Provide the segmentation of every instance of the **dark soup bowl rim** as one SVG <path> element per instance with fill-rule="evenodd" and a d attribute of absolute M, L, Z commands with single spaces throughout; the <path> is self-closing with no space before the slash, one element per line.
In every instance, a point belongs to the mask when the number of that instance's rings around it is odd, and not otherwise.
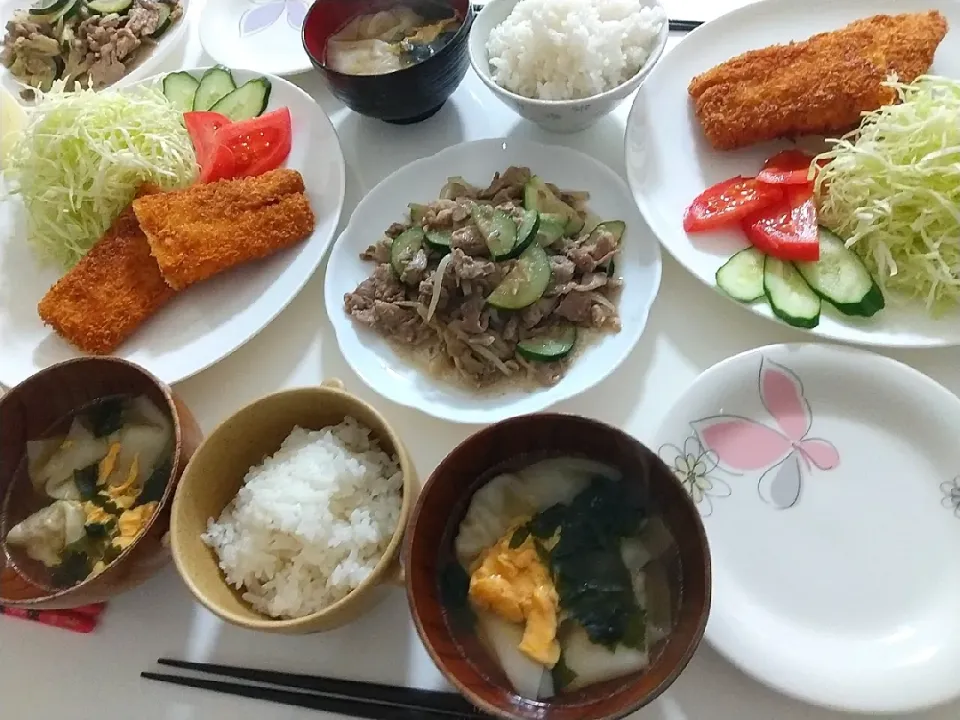
<path fill-rule="evenodd" d="M 177 476 L 183 453 L 183 429 L 180 414 L 172 388 L 143 366 L 125 359 L 113 356 L 86 356 L 68 359 L 41 369 L 0 394 L 0 405 L 11 400 L 23 387 L 45 375 L 66 370 L 73 366 L 85 364 L 100 364 L 122 366 L 142 376 L 145 381 L 157 389 L 164 399 L 164 407 L 160 408 L 171 420 L 174 446 L 170 472 L 167 476 L 163 493 L 152 516 L 140 529 L 132 542 L 98 574 L 88 576 L 79 582 L 36 597 L 24 599 L 1 598 L 3 605 L 26 607 L 43 604 L 62 599 L 94 584 L 111 570 L 124 562 L 137 548 L 163 514 L 163 509 L 170 505 L 175 489 Z M 13 485 L 3 489 L 0 499 L 0 519 L 6 521 L 8 501 Z M 5 538 L 0 538 L 0 542 L 6 547 Z M 73 408 L 72 413 L 80 408 Z"/>
<path fill-rule="evenodd" d="M 691 604 L 696 621 L 686 627 L 682 641 L 685 645 L 659 683 L 643 695 L 616 697 L 624 692 L 622 688 L 611 695 L 588 699 L 565 707 L 577 709 L 582 720 L 613 720 L 624 717 L 648 705 L 668 689 L 686 668 L 703 639 L 711 605 L 712 568 L 708 541 L 700 512 L 676 476 L 651 448 L 626 431 L 594 419 L 567 413 L 536 413 L 509 418 L 487 426 L 470 435 L 446 454 L 424 483 L 411 513 L 403 546 L 402 559 L 405 570 L 405 590 L 412 617 L 420 640 L 442 675 L 470 702 L 483 711 L 504 720 L 527 720 L 538 717 L 549 717 L 550 706 L 557 707 L 550 699 L 540 700 L 525 698 L 483 677 L 480 684 L 499 688 L 514 701 L 514 710 L 492 704 L 475 692 L 467 681 L 463 679 L 433 641 L 452 637 L 450 626 L 444 622 L 442 629 L 433 628 L 431 612 L 422 617 L 420 611 L 440 603 L 440 599 L 425 598 L 414 586 L 418 558 L 426 551 L 420 547 L 415 558 L 414 546 L 419 534 L 417 529 L 426 517 L 424 505 L 439 484 L 449 484 L 462 458 L 476 454 L 475 447 L 506 428 L 514 428 L 518 433 L 531 424 L 580 426 L 591 426 L 595 432 L 608 434 L 651 456 L 651 460 L 660 465 L 658 474 L 672 480 L 689 522 L 668 527 L 675 531 L 678 526 L 697 535 L 692 541 L 696 555 L 702 557 L 704 587 L 702 598 L 695 594 Z M 477 491 L 496 476 L 497 470 L 509 464 L 509 458 L 495 457 L 484 463 L 488 469 L 475 477 L 465 478 L 448 516 L 442 521 L 441 548 L 456 536 L 452 526 L 461 520 L 470 500 Z M 530 447 L 530 461 L 567 456 L 590 458 L 589 454 L 554 447 Z M 460 659 L 472 664 L 460 648 Z M 600 707 L 605 701 L 613 706 Z"/>
<path fill-rule="evenodd" d="M 426 59 L 392 72 L 374 75 L 354 75 L 340 72 L 331 68 L 323 61 L 315 56 L 311 49 L 307 38 L 311 15 L 315 12 L 319 12 L 325 0 L 318 0 L 312 3 L 305 16 L 301 31 L 301 41 L 304 51 L 315 68 L 336 78 L 348 81 L 372 83 L 382 79 L 392 79 L 403 73 L 410 72 L 444 59 L 451 53 L 456 52 L 455 47 L 460 42 L 462 51 L 466 50 L 466 43 L 462 42 L 469 34 L 476 13 L 473 2 L 467 0 L 466 5 L 467 9 L 463 20 L 457 31 L 437 52 Z M 443 2 L 444 5 L 452 5 L 448 2 Z M 326 41 L 322 48 L 326 50 Z"/>

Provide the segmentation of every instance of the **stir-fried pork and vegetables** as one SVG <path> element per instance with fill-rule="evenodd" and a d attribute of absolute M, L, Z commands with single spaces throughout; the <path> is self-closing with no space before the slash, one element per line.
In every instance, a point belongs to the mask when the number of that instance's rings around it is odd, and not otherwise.
<path fill-rule="evenodd" d="M 449 179 L 435 202 L 409 205 L 409 218 L 388 228 L 384 236 L 360 256 L 377 264 L 372 274 L 344 298 L 346 313 L 402 348 L 419 350 L 433 375 L 452 376 L 473 387 L 490 386 L 506 380 L 529 379 L 540 385 L 552 385 L 561 379 L 586 333 L 621 329 L 615 299 L 621 283 L 615 273 L 615 260 L 626 226 L 619 220 L 602 221 L 587 210 L 588 193 L 563 191 L 533 175 L 527 167 L 510 167 L 482 189 L 458 177 Z"/>

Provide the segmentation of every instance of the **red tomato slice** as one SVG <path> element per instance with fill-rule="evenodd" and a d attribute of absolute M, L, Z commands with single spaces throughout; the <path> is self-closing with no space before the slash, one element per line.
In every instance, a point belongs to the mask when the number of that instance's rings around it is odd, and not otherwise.
<path fill-rule="evenodd" d="M 684 214 L 683 223 L 684 231 L 695 232 L 715 229 L 736 224 L 748 215 L 776 202 L 782 198 L 782 191 L 777 187 L 760 183 L 754 178 L 738 176 L 714 185 L 707 189 L 695 198 Z"/>
<path fill-rule="evenodd" d="M 285 161 L 291 150 L 292 136 L 292 125 L 289 109 L 285 107 L 252 119 L 229 124 L 219 129 L 214 136 L 214 142 L 230 151 L 233 161 L 233 168 L 230 177 L 248 177 L 257 176 L 277 168 Z"/>
<path fill-rule="evenodd" d="M 789 186 L 786 196 L 778 202 L 754 213 L 745 219 L 742 224 L 743 229 L 752 245 L 765 254 L 787 261 L 815 261 L 819 259 L 819 244 L 816 209 L 813 197 L 812 185 Z"/>
<path fill-rule="evenodd" d="M 185 125 L 195 150 L 198 164 L 201 169 L 200 182 L 208 182 L 225 177 L 229 177 L 233 170 L 229 165 L 230 158 L 217 151 L 216 132 L 231 123 L 230 119 L 219 113 L 208 111 L 192 111 L 184 113 L 184 119 Z M 217 164 L 219 168 L 215 171 Z"/>
<path fill-rule="evenodd" d="M 808 183 L 808 174 L 810 166 L 815 158 L 799 150 L 791 149 L 776 154 L 767 160 L 757 178 L 760 182 L 779 185 L 804 185 Z"/>

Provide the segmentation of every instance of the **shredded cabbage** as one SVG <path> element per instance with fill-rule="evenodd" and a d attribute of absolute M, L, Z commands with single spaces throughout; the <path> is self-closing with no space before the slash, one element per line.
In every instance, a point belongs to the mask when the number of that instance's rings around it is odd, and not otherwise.
<path fill-rule="evenodd" d="M 900 101 L 865 115 L 860 128 L 841 139 L 832 141 L 834 148 L 818 157 L 829 161 L 819 173 L 815 182 L 822 222 L 835 231 L 862 257 L 884 291 L 890 290 L 912 299 L 922 299 L 929 313 L 938 314 L 960 302 L 960 81 L 934 76 L 922 76 L 910 85 L 892 81 L 886 84 L 897 91 Z"/>
<path fill-rule="evenodd" d="M 27 209 L 27 238 L 41 257 L 70 269 L 97 241 L 122 210 L 132 201 L 139 186 L 146 181 L 167 189 L 186 186 L 194 180 L 197 170 L 195 154 L 180 113 L 158 88 L 144 88 L 64 91 L 61 83 L 28 109 L 29 117 L 22 136 L 11 153 L 6 171 Z"/>

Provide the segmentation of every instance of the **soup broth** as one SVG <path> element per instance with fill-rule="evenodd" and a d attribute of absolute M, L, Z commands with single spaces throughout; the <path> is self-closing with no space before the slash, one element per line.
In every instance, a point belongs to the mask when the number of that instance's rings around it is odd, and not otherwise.
<path fill-rule="evenodd" d="M 641 484 L 624 481 L 615 468 L 588 460 L 566 457 L 527 464 L 516 471 L 499 473 L 474 494 L 452 541 L 452 552 L 440 580 L 448 626 L 467 656 L 480 668 L 491 659 L 519 695 L 535 700 L 578 691 L 591 685 L 645 670 L 662 650 L 673 628 L 681 597 L 679 557 L 672 534 L 644 496 Z"/>
<path fill-rule="evenodd" d="M 16 523 L 1 529 L 7 553 L 20 573 L 39 584 L 56 588 L 69 587 L 101 572 L 133 542 L 152 519 L 165 492 L 174 456 L 174 434 L 171 419 L 146 397 L 121 395 L 99 399 L 58 422 L 42 439 L 28 441 L 26 456 L 18 469 L 5 501 L 5 517 Z"/>
<path fill-rule="evenodd" d="M 464 20 L 455 10 L 438 5 L 425 4 L 415 10 L 402 3 L 392 8 L 355 17 L 327 40 L 325 63 L 330 69 L 349 75 L 380 75 L 398 71 L 425 60 L 437 53 L 454 37 Z"/>

